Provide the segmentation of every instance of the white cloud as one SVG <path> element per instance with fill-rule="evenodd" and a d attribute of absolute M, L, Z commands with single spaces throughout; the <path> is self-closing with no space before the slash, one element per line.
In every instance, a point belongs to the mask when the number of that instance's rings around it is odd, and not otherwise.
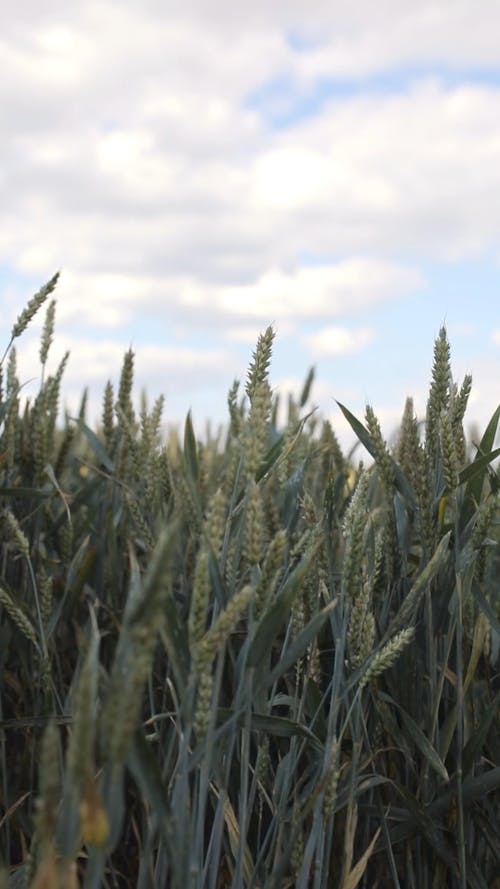
<path fill-rule="evenodd" d="M 397 65 L 408 65 L 435 61 L 452 66 L 479 65 L 497 66 L 498 57 L 495 45 L 496 30 L 500 22 L 499 10 L 491 5 L 489 12 L 493 15 L 479 17 L 473 0 L 464 0 L 452 7 L 445 1 L 425 0 L 417 5 L 407 1 L 391 0 L 373 5 L 367 0 L 342 6 L 329 4 L 310 29 L 316 38 L 316 46 L 309 52 L 300 54 L 300 73 L 306 79 L 330 75 L 358 77 L 377 71 L 386 70 Z"/>
<path fill-rule="evenodd" d="M 492 337 L 493 341 L 496 345 L 500 346 L 500 328 L 498 328 L 492 331 Z"/>
<path fill-rule="evenodd" d="M 229 326 L 224 330 L 224 335 L 227 340 L 237 343 L 244 343 L 252 346 L 256 345 L 259 335 L 264 332 L 265 326 L 261 325 Z M 273 325 L 280 340 L 284 337 L 292 335 L 295 331 L 295 325 L 284 320 L 280 320 L 279 326 Z"/>
<path fill-rule="evenodd" d="M 391 95 L 374 92 L 327 101 L 317 116 L 275 133 L 269 132 L 257 109 L 245 107 L 246 95 L 277 76 L 291 79 L 292 91 L 306 98 L 318 77 L 346 71 L 347 60 L 353 72 L 385 69 L 404 60 L 473 62 L 478 46 L 493 47 L 494 19 L 479 19 L 474 4 L 462 3 L 458 12 L 434 2 L 421 4 L 389 3 L 376 10 L 365 1 L 348 11 L 320 3 L 314 11 L 320 46 L 296 52 L 286 42 L 287 28 L 309 29 L 310 11 L 305 2 L 264 4 L 238 14 L 239 33 L 230 40 L 227 32 L 237 25 L 226 2 L 193 3 L 175 14 L 157 4 L 78 3 L 61 19 L 57 2 L 43 11 L 26 2 L 6 13 L 3 48 L 4 70 L 0 98 L 6 120 L 2 150 L 5 195 L 0 212 L 0 256 L 26 271 L 46 274 L 59 265 L 81 279 L 103 272 L 174 282 L 176 276 L 191 277 L 201 285 L 256 283 L 272 268 L 286 271 L 296 267 L 299 254 L 313 250 L 338 258 L 383 252 L 393 258 L 398 251 L 449 259 L 495 247 L 500 237 L 500 177 L 497 161 L 500 138 L 500 89 L 465 85 L 446 90 L 437 79 Z M 437 37 L 446 28 L 446 42 Z"/>
<path fill-rule="evenodd" d="M 377 260 L 357 258 L 329 266 L 302 267 L 290 274 L 275 270 L 267 272 L 254 284 L 225 288 L 215 292 L 214 296 L 220 307 L 232 314 L 243 314 L 265 318 L 272 314 L 276 318 L 293 319 L 330 317 L 344 313 L 357 312 L 369 306 L 373 306 L 416 289 L 423 281 L 416 270 Z"/>
<path fill-rule="evenodd" d="M 422 0 L 417 5 L 409 0 L 381 0 L 376 5 L 368 0 L 353 0 L 348 4 L 333 3 L 329 0 L 315 0 L 313 16 L 308 0 L 257 0 L 244 6 L 236 6 L 228 0 L 185 0 L 182 5 L 182 15 L 202 27 L 205 31 L 216 30 L 226 38 L 241 39 L 243 34 L 252 36 L 282 29 L 284 25 L 296 32 L 309 52 L 301 51 L 300 58 L 311 59 L 310 66 L 313 72 L 350 73 L 357 77 L 361 73 L 388 67 L 398 61 L 409 63 L 440 59 L 459 65 L 476 63 L 495 65 L 498 60 L 497 34 L 500 14 L 496 4 L 488 4 L 488 15 L 479 16 L 474 0 L 461 0 L 451 6 L 446 0 Z M 158 15 L 166 6 L 153 0 L 142 4 Z"/>
<path fill-rule="evenodd" d="M 317 356 L 329 357 L 353 354 L 362 350 L 374 337 L 373 331 L 368 328 L 350 329 L 346 327 L 331 326 L 321 329 L 315 333 L 305 337 L 305 341 L 312 355 Z"/>
<path fill-rule="evenodd" d="M 292 146 L 286 146 L 261 154 L 256 160 L 254 170 L 254 196 L 256 204 L 284 210 L 297 209 L 311 203 L 316 203 L 321 196 L 331 175 L 328 157 L 320 151 L 299 149 Z"/>
<path fill-rule="evenodd" d="M 200 109 L 201 99 L 185 94 L 184 104 L 193 132 L 189 137 L 179 125 L 154 116 L 133 125 L 124 121 L 110 132 L 90 126 L 91 119 L 82 118 L 79 137 L 64 126 L 64 115 L 55 130 L 52 120 L 42 135 L 20 132 L 6 141 L 7 181 L 0 251 L 30 271 L 41 271 L 57 262 L 79 275 L 105 268 L 118 272 L 165 276 L 192 273 L 204 281 L 257 277 L 271 264 L 284 269 L 296 264 L 298 254 L 308 249 L 335 256 L 380 251 L 393 255 L 398 251 L 440 258 L 471 256 L 496 245 L 500 236 L 500 178 L 496 161 L 500 139 L 500 89 L 481 87 L 446 90 L 431 82 L 401 95 L 360 97 L 329 102 L 318 117 L 272 135 L 259 132 L 257 123 L 248 124 L 237 104 L 227 105 L 225 119 L 207 128 Z"/>
<path fill-rule="evenodd" d="M 151 0 L 138 4 L 105 0 L 31 2 L 22 0 L 4 9 L 1 38 L 0 117 L 3 121 L 0 223 L 0 262 L 42 281 L 62 266 L 57 317 L 64 336 L 71 330 L 76 382 L 96 372 L 112 375 L 110 362 L 122 361 L 110 331 L 119 326 L 121 339 L 145 318 L 162 329 L 181 330 L 191 354 L 177 352 L 173 367 L 155 352 L 150 373 L 169 374 L 179 387 L 198 365 L 203 382 L 217 379 L 224 362 L 217 351 L 210 360 L 190 343 L 189 331 L 224 334 L 228 343 L 255 342 L 254 333 L 270 322 L 291 337 L 306 322 L 362 324 L 364 311 L 424 290 L 420 262 L 478 257 L 497 251 L 500 240 L 500 87 L 468 83 L 463 69 L 498 65 L 499 5 L 478 16 L 477 3 L 395 0 L 356 0 L 344 5 L 318 0 L 312 17 L 306 0 L 257 0 L 241 9 L 224 0 L 187 0 L 182 6 Z M 277 103 L 292 112 L 323 89 L 328 78 L 347 78 L 359 85 L 352 95 L 335 95 L 318 103 L 316 114 L 277 130 L 270 128 L 265 112 L 277 83 Z M 373 73 L 388 73 L 386 90 L 362 82 Z M 329 348 L 352 348 L 356 340 L 343 339 L 332 333 Z M 410 85 L 397 83 L 398 67 L 416 71 Z M 309 266 L 302 260 L 307 253 L 322 256 L 321 265 Z M 104 346 L 92 337 L 91 327 L 110 335 Z M 5 303 L 14 316 L 21 307 L 8 294 Z M 288 36 L 294 30 L 304 48 L 295 49 Z M 420 77 L 427 66 L 443 76 Z M 328 348 L 320 337 L 316 350 Z"/>
<path fill-rule="evenodd" d="M 58 319 L 65 328 L 76 323 L 111 329 L 154 317 L 166 329 L 176 321 L 196 327 L 227 329 L 227 337 L 236 341 L 256 341 L 254 334 L 270 323 L 277 323 L 281 335 L 291 335 L 297 322 L 306 319 L 328 319 L 344 314 L 358 313 L 392 299 L 402 298 L 423 285 L 423 279 L 415 269 L 380 260 L 358 257 L 331 265 L 313 266 L 300 266 L 288 273 L 277 270 L 266 271 L 254 282 L 236 285 L 201 282 L 193 276 L 173 275 L 163 277 L 145 274 L 108 273 L 88 275 L 63 271 L 57 290 L 58 302 Z M 235 323 L 238 318 L 249 323 L 243 325 Z"/>
<path fill-rule="evenodd" d="M 232 352 L 213 349 L 196 349 L 188 346 L 168 345 L 164 346 L 142 345 L 136 348 L 133 342 L 118 342 L 108 339 L 98 341 L 59 333 L 55 338 L 49 356 L 47 373 L 54 372 L 66 351 L 71 352 L 64 374 L 62 387 L 63 397 L 62 402 L 75 411 L 79 404 L 84 386 L 88 386 L 90 394 L 89 406 L 91 417 L 99 417 L 101 408 L 101 397 L 108 379 L 112 381 L 116 392 L 125 353 L 131 346 L 134 352 L 134 389 L 137 400 L 143 388 L 151 399 L 164 393 L 168 404 L 175 403 L 176 420 L 182 418 L 189 406 L 189 396 L 192 388 L 203 390 L 208 386 L 216 384 L 227 386 L 240 366 Z M 18 355 L 18 378 L 23 387 L 23 396 L 34 396 L 39 389 L 41 373 L 39 358 L 39 339 L 24 337 L 16 344 Z"/>

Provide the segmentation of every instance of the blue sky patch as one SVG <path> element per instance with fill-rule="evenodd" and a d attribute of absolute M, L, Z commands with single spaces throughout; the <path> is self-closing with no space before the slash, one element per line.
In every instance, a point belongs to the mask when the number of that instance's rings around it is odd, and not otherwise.
<path fill-rule="evenodd" d="M 284 72 L 259 85 L 245 97 L 244 106 L 260 113 L 269 128 L 275 130 L 285 129 L 320 114 L 328 102 L 336 99 L 345 100 L 358 96 L 375 94 L 381 96 L 407 93 L 414 85 L 423 80 L 436 79 L 444 89 L 450 91 L 466 85 L 489 87 L 496 89 L 500 87 L 500 68 L 453 68 L 441 65 L 430 66 L 406 65 L 358 78 L 341 78 L 321 77 L 309 86 L 301 86 L 292 75 Z"/>

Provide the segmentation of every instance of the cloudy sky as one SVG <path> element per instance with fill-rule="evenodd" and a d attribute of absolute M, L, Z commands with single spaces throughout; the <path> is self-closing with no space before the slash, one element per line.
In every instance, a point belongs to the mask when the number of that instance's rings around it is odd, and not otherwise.
<path fill-rule="evenodd" d="M 435 337 L 443 321 L 448 330 L 456 379 L 469 370 L 475 379 L 468 417 L 484 425 L 499 401 L 500 350 L 500 3 L 468 0 L 350 0 L 254 0 L 246 5 L 222 0 L 97 0 L 18 0 L 3 9 L 0 43 L 0 295 L 5 345 L 14 319 L 33 292 L 61 268 L 52 367 L 68 347 L 72 352 L 63 390 L 69 406 L 88 384 L 91 410 L 97 416 L 106 379 L 118 380 L 124 350 L 135 349 L 137 387 L 145 386 L 151 398 L 166 394 L 165 419 L 179 422 L 190 407 L 200 429 L 205 418 L 225 419 L 225 395 L 235 376 L 243 379 L 258 332 L 272 322 L 278 332 L 271 382 L 285 391 L 299 386 L 312 363 L 318 372 L 312 399 L 332 420 L 342 440 L 351 440 L 334 399 L 344 402 L 359 416 L 371 402 L 390 436 L 408 393 L 424 408 Z M 19 344 L 20 380 L 38 377 L 36 324 Z"/>

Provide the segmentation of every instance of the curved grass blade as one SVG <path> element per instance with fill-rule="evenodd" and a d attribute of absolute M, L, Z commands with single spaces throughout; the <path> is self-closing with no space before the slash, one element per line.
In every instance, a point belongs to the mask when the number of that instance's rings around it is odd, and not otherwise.
<path fill-rule="evenodd" d="M 342 889 L 356 889 L 365 872 L 369 859 L 373 852 L 381 831 L 380 826 L 376 831 L 369 845 L 354 867 L 344 879 L 342 883 Z"/>
<path fill-rule="evenodd" d="M 258 626 L 249 650 L 247 663 L 249 667 L 258 667 L 265 655 L 270 649 L 273 641 L 286 620 L 298 587 L 302 583 L 323 540 L 319 539 L 304 556 L 297 566 L 289 576 L 282 589 L 276 596 L 272 604 L 264 614 Z M 255 681 L 259 681 L 258 675 Z"/>
<path fill-rule="evenodd" d="M 151 754 L 151 747 L 146 740 L 142 730 L 138 729 L 135 733 L 126 761 L 127 767 L 141 791 L 144 800 L 148 802 L 159 826 L 166 822 L 171 816 L 171 809 L 165 789 L 160 767 L 156 759 Z"/>
<path fill-rule="evenodd" d="M 88 443 L 98 458 L 102 466 L 111 473 L 114 473 L 114 464 L 105 447 L 94 432 L 89 428 L 82 418 L 68 418 L 77 423 L 79 429 L 84 435 Z"/>
<path fill-rule="evenodd" d="M 47 642 L 52 635 L 63 612 L 66 617 L 72 612 L 74 602 L 78 599 L 86 580 L 94 564 L 96 556 L 96 548 L 90 544 L 90 535 L 87 535 L 81 543 L 68 569 L 64 591 L 62 597 L 53 612 L 48 624 L 46 634 Z"/>
<path fill-rule="evenodd" d="M 377 452 L 371 436 L 363 424 L 341 403 L 336 401 L 344 416 L 360 441 L 373 458 L 377 460 Z M 391 458 L 392 467 L 394 474 L 394 482 L 396 487 L 414 510 L 416 507 L 416 500 L 412 488 L 398 464 Z"/>
<path fill-rule="evenodd" d="M 462 762 L 464 774 L 468 775 L 477 761 L 487 737 L 493 721 L 499 711 L 500 703 L 500 688 L 494 697 L 485 709 L 481 719 L 465 746 L 463 753 Z"/>
<path fill-rule="evenodd" d="M 458 863 L 450 845 L 445 840 L 436 818 L 431 814 L 430 807 L 424 808 L 412 795 L 406 788 L 400 785 L 395 785 L 407 805 L 409 817 L 408 822 L 403 828 L 409 828 L 409 834 L 413 833 L 416 828 L 434 850 L 441 860 L 456 873 Z M 391 839 L 395 839 L 391 833 Z"/>
<path fill-rule="evenodd" d="M 471 590 L 472 590 L 472 594 L 477 604 L 481 610 L 486 616 L 492 627 L 498 635 L 500 632 L 500 622 L 491 605 L 484 595 L 478 584 L 473 584 Z"/>
<path fill-rule="evenodd" d="M 477 505 L 480 502 L 482 485 L 487 472 L 480 472 L 500 455 L 500 447 L 494 450 L 481 456 L 477 456 L 473 462 L 463 469 L 459 476 L 459 480 L 461 484 L 469 482 L 468 494 L 472 496 L 472 503 Z M 471 482 L 475 482 L 474 486 Z"/>
<path fill-rule="evenodd" d="M 302 737 L 310 741 L 313 746 L 320 752 L 324 753 L 324 746 L 315 734 L 305 726 L 284 717 L 273 716 L 265 714 L 253 713 L 251 717 L 251 728 L 256 731 L 265 732 L 271 736 L 275 736 L 289 738 L 296 736 Z M 217 721 L 225 722 L 234 718 L 237 725 L 244 726 L 246 713 L 236 713 L 230 708 L 218 708 L 217 713 Z"/>
<path fill-rule="evenodd" d="M 317 636 L 328 617 L 337 605 L 337 599 L 335 599 L 314 616 L 282 656 L 272 671 L 265 674 L 261 674 L 257 680 L 256 685 L 263 689 L 267 688 L 274 684 L 289 668 L 293 666 L 302 655 L 312 641 Z"/>
<path fill-rule="evenodd" d="M 439 755 L 417 723 L 398 705 L 397 707 L 407 732 L 425 759 L 434 770 L 445 782 L 449 782 L 450 778 L 445 765 Z"/>
<path fill-rule="evenodd" d="M 456 787 L 452 786 L 434 801 L 424 808 L 418 805 L 412 797 L 408 798 L 408 794 L 406 790 L 393 782 L 398 791 L 408 804 L 408 818 L 405 823 L 401 823 L 401 816 L 398 816 L 398 822 L 391 831 L 391 838 L 394 843 L 404 840 L 414 832 L 416 826 L 419 822 L 419 817 L 425 816 L 424 820 L 431 824 L 436 824 L 441 816 L 448 814 L 456 796 Z M 487 794 L 497 792 L 500 788 L 500 766 L 489 770 L 480 776 L 472 776 L 465 779 L 462 786 L 462 792 L 464 806 L 468 806 L 484 798 Z"/>
<path fill-rule="evenodd" d="M 382 642 L 384 642 L 398 630 L 408 626 L 412 623 L 421 600 L 425 592 L 427 586 L 435 576 L 447 557 L 451 531 L 448 531 L 446 535 L 442 538 L 429 562 L 422 571 L 408 593 L 401 605 L 399 610 L 393 619 L 383 638 Z"/>
<path fill-rule="evenodd" d="M 461 484 L 467 483 L 463 505 L 460 517 L 460 525 L 461 529 L 465 528 L 475 512 L 480 501 L 485 478 L 489 465 L 500 453 L 500 448 L 493 449 L 494 444 L 500 419 L 500 404 L 492 416 L 478 446 L 476 457 L 460 474 L 459 478 Z"/>
<path fill-rule="evenodd" d="M 289 441 L 284 451 L 283 448 L 288 435 L 281 433 L 275 442 L 269 449 L 265 457 L 261 466 L 256 473 L 256 481 L 258 482 L 273 470 L 277 469 L 281 462 L 287 458 L 293 451 L 301 435 L 305 425 L 315 411 L 313 410 L 301 419 L 296 426 L 294 432 L 293 437 Z"/>

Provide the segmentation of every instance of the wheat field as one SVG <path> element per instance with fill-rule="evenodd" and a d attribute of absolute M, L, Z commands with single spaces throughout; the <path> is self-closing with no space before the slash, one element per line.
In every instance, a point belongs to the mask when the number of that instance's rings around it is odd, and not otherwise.
<path fill-rule="evenodd" d="M 374 407 L 368 405 L 362 421 L 339 405 L 365 453 L 343 454 L 332 426 L 312 408 L 313 370 L 307 375 L 302 392 L 282 409 L 271 387 L 273 328 L 260 335 L 244 380 L 228 389 L 228 426 L 199 441 L 189 413 L 180 436 L 162 436 L 164 399 L 134 407 L 134 353 L 126 352 L 117 385 L 109 381 L 104 391 L 101 423 L 94 430 L 87 425 L 85 392 L 76 418 L 58 416 L 66 358 L 50 376 L 46 367 L 54 333 L 57 275 L 32 298 L 14 326 L 1 362 L 0 415 L 1 518 L 0 658 L 0 886 L 36 889 L 117 889 L 357 889 L 492 889 L 500 884 L 500 659 L 498 407 L 478 441 L 469 441 L 463 431 L 472 378 L 454 383 L 446 329 L 435 340 L 425 419 L 419 420 L 408 397 L 394 446 L 384 440 Z M 41 384 L 34 400 L 21 403 L 22 371 L 17 367 L 16 342 L 41 307 L 47 308 L 40 347 Z"/>

